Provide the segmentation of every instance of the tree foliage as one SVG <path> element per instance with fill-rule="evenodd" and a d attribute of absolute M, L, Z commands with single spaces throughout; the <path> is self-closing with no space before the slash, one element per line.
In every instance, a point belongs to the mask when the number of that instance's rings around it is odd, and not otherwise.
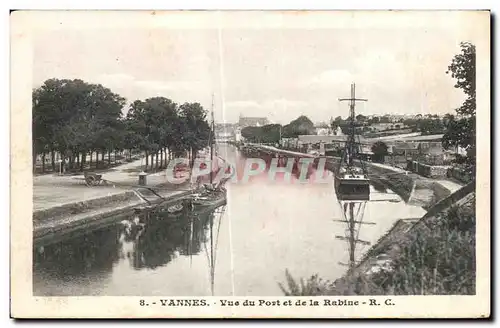
<path fill-rule="evenodd" d="M 454 57 L 446 73 L 451 75 L 456 81 L 455 88 L 461 89 L 467 97 L 462 106 L 456 109 L 457 117 L 451 116 L 447 116 L 446 129 L 447 129 L 442 141 L 445 149 L 462 147 L 466 152 L 465 158 L 459 158 L 458 160 L 466 163 L 467 169 L 473 173 L 475 170 L 476 148 L 476 80 L 476 50 L 473 44 L 466 42 L 461 42 L 461 52 Z"/>
<path fill-rule="evenodd" d="M 280 139 L 280 130 L 283 131 L 283 127 L 278 124 L 270 124 L 260 127 L 251 127 L 253 126 L 243 128 L 241 132 L 242 136 L 243 137 L 250 142 L 259 143 L 278 143 Z"/>
<path fill-rule="evenodd" d="M 32 95 L 33 117 L 33 147 L 34 163 L 37 154 L 58 153 L 70 160 L 70 168 L 74 167 L 73 162 L 81 160 L 80 170 L 83 169 L 88 153 L 92 161 L 92 153 L 102 154 L 102 159 L 107 152 L 109 162 L 111 152 L 118 152 L 126 149 L 132 151 L 141 151 L 148 155 L 154 155 L 158 163 L 158 153 L 162 158 L 167 149 L 177 152 L 191 150 L 195 152 L 207 146 L 210 128 L 206 120 L 206 113 L 200 104 L 196 103 L 179 106 L 170 99 L 163 97 L 156 97 L 135 101 L 130 104 L 126 115 L 123 114 L 127 100 L 100 84 L 91 84 L 78 79 L 48 79 L 41 87 L 34 89 Z"/>
<path fill-rule="evenodd" d="M 283 127 L 283 137 L 290 138 L 296 138 L 300 135 L 306 135 L 315 134 L 315 130 L 314 123 L 306 116 L 302 115 L 288 124 Z"/>
<path fill-rule="evenodd" d="M 377 141 L 372 145 L 371 149 L 374 155 L 373 154 L 373 159 L 376 161 L 382 162 L 384 158 L 388 153 L 388 147 L 385 143 L 381 141 Z"/>
<path fill-rule="evenodd" d="M 456 79 L 455 88 L 459 88 L 466 94 L 467 98 L 460 108 L 457 109 L 458 115 L 475 116 L 476 112 L 476 49 L 474 45 L 468 42 L 463 42 L 460 44 L 461 48 L 461 54 L 456 54 L 448 68 L 447 74 L 451 74 L 452 78 Z"/>

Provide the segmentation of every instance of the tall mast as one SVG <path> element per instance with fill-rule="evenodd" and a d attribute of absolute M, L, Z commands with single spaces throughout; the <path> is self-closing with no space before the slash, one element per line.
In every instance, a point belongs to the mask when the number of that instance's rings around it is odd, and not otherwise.
<path fill-rule="evenodd" d="M 214 146 L 215 134 L 214 111 L 214 94 L 212 94 L 211 113 L 211 125 L 210 152 L 210 184 L 214 183 L 213 182 L 213 164 L 214 158 L 213 154 L 214 150 L 213 151 Z"/>
<path fill-rule="evenodd" d="M 349 132 L 346 147 L 346 151 L 347 149 L 349 155 L 348 160 L 348 167 L 352 166 L 354 152 L 355 138 L 355 109 L 356 101 L 366 101 L 368 99 L 356 98 L 355 91 L 355 85 L 353 82 L 351 85 L 351 93 L 350 98 L 340 98 L 339 101 L 349 101 L 349 119 L 348 117 L 349 123 Z"/>
<path fill-rule="evenodd" d="M 357 244 L 360 244 L 368 246 L 372 244 L 368 241 L 359 239 L 359 230 L 361 229 L 361 225 L 375 225 L 375 222 L 369 222 L 363 221 L 364 213 L 366 205 L 366 202 L 353 202 L 347 201 L 340 205 L 343 209 L 343 220 L 333 220 L 336 221 L 346 223 L 347 227 L 346 234 L 345 236 L 336 236 L 336 239 L 345 240 L 348 244 L 349 258 L 348 263 L 339 263 L 339 264 L 348 266 L 350 271 L 356 266 L 357 262 L 355 257 L 356 253 L 356 248 Z M 356 204 L 358 204 L 357 212 L 355 210 Z M 358 224 L 358 227 L 355 225 Z"/>

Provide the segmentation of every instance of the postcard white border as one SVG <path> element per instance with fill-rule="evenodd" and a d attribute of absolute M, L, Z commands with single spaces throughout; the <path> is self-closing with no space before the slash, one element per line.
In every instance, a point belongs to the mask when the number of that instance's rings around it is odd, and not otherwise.
<path fill-rule="evenodd" d="M 490 314 L 490 127 L 490 28 L 489 13 L 485 12 L 400 12 L 395 13 L 383 12 L 357 12 L 354 20 L 352 13 L 344 12 L 345 18 L 328 19 L 328 13 L 292 13 L 262 12 L 232 12 L 194 12 L 162 13 L 140 12 L 118 13 L 102 12 L 98 13 L 76 12 L 54 13 L 18 12 L 11 15 L 11 128 L 11 148 L 11 188 L 11 259 L 12 315 L 16 317 L 172 317 L 286 317 L 312 318 L 369 317 L 445 317 L 449 318 L 474 317 Z M 37 28 L 58 28 L 62 26 L 82 28 L 90 15 L 111 15 L 102 20 L 93 17 L 93 28 L 128 26 L 178 28 L 234 28 L 238 27 L 255 28 L 339 28 L 347 26 L 351 28 L 367 28 L 374 25 L 394 28 L 408 26 L 424 26 L 444 24 L 461 24 L 470 34 L 477 48 L 477 123 L 480 128 L 477 135 L 478 173 L 477 184 L 477 294 L 473 296 L 437 296 L 377 297 L 378 300 L 393 299 L 396 306 L 374 308 L 346 307 L 317 307 L 223 308 L 214 306 L 199 308 L 172 308 L 140 307 L 136 297 L 66 297 L 38 298 L 32 296 L 31 256 L 32 190 L 31 161 L 31 134 L 27 132 L 31 125 L 31 34 Z M 154 302 L 154 298 L 147 297 L 147 302 Z M 352 297 L 360 300 L 370 297 Z M 281 297 L 269 299 L 288 299 Z"/>

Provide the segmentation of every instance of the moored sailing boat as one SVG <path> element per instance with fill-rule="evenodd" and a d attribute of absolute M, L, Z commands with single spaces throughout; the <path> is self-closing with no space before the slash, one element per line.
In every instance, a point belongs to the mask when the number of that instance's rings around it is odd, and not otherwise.
<path fill-rule="evenodd" d="M 210 156 L 210 160 L 211 166 L 209 174 L 209 183 L 201 186 L 199 192 L 193 194 L 191 199 L 193 206 L 220 206 L 226 204 L 226 190 L 224 186 L 225 180 L 219 181 L 218 183 L 214 183 L 215 177 L 219 170 L 219 158 L 215 156 L 214 148 L 215 144 L 215 126 L 213 109 L 214 105 L 213 95 L 212 97 L 211 120 L 211 129 L 209 138 Z"/>
<path fill-rule="evenodd" d="M 359 142 L 356 142 L 355 129 L 355 101 L 368 101 L 365 99 L 361 99 L 355 98 L 355 85 L 351 84 L 351 97 L 346 99 L 339 99 L 339 101 L 349 101 L 350 113 L 349 120 L 349 131 L 341 159 L 335 174 L 335 188 L 338 200 L 369 200 L 370 184 L 364 163 L 363 162 L 358 155 L 359 153 Z M 358 159 L 360 166 L 356 167 L 353 159 Z"/>

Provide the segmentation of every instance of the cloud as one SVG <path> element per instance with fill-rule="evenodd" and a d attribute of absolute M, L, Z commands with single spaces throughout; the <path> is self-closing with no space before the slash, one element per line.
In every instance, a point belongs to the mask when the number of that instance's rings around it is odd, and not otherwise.
<path fill-rule="evenodd" d="M 354 74 L 347 70 L 331 69 L 333 70 L 328 70 L 321 73 L 313 77 L 308 80 L 306 80 L 303 86 L 312 86 L 316 87 L 321 86 L 327 86 L 344 84 L 354 82 L 358 77 Z"/>
<path fill-rule="evenodd" d="M 242 100 L 244 101 L 239 101 L 227 102 L 224 106 L 229 109 L 231 108 L 236 109 L 262 109 L 266 110 L 275 109 L 281 109 L 303 107 L 307 105 L 307 103 L 303 101 L 292 101 L 284 99 L 272 99 L 261 102 Z"/>
<path fill-rule="evenodd" d="M 123 74 L 117 73 L 119 74 L 103 74 L 97 77 L 97 79 L 100 83 L 107 84 L 111 84 L 115 85 L 116 84 L 129 83 L 133 83 L 135 79 L 133 76 L 127 74 Z"/>
<path fill-rule="evenodd" d="M 260 108 L 261 106 L 260 104 L 254 101 L 233 101 L 231 102 L 226 102 L 225 105 L 226 108 L 233 108 L 237 109 L 246 108 Z"/>
<path fill-rule="evenodd" d="M 140 99 L 157 96 L 178 97 L 185 98 L 181 95 L 185 95 L 191 91 L 200 90 L 204 89 L 201 81 L 184 81 L 150 80 L 144 80 L 136 79 L 134 76 L 126 74 L 103 74 L 96 77 L 86 79 L 88 82 L 99 83 L 121 94 L 127 95 L 133 99 Z"/>

